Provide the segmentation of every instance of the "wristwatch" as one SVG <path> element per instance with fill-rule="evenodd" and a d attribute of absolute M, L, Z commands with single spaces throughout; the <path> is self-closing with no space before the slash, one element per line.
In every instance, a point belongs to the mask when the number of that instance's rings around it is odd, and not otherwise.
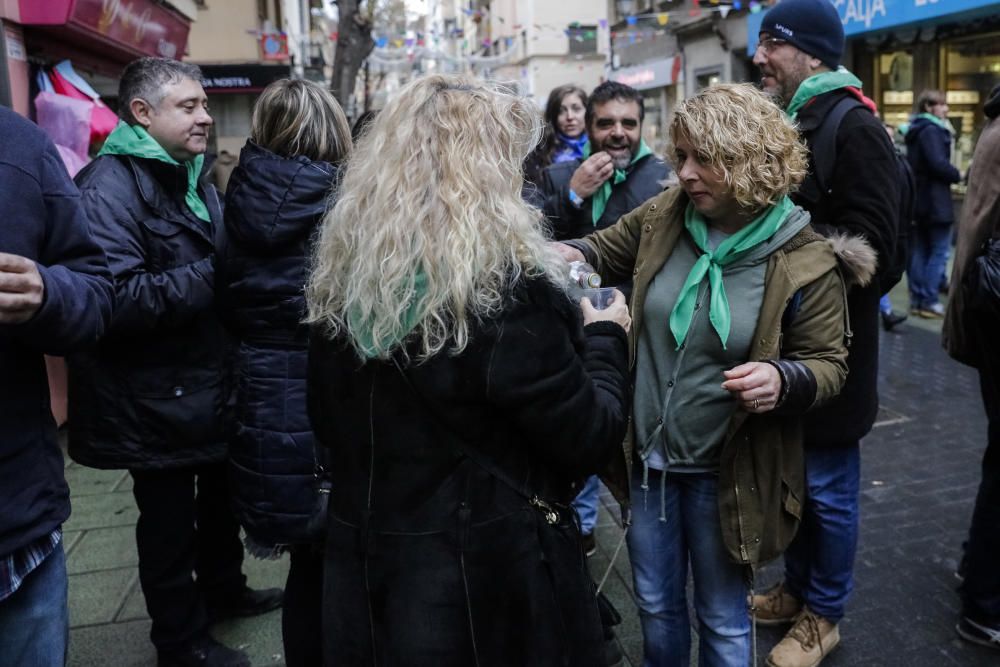
<path fill-rule="evenodd" d="M 568 197 L 573 206 L 577 208 L 582 208 L 584 203 L 584 199 L 579 196 L 571 187 L 568 192 Z"/>

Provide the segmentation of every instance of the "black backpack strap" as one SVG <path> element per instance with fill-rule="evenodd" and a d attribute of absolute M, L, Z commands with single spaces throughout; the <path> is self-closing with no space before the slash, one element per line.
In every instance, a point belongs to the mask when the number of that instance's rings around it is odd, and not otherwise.
<path fill-rule="evenodd" d="M 803 184 L 803 194 L 817 202 L 824 197 L 828 196 L 836 159 L 836 141 L 840 125 L 847 113 L 856 108 L 867 108 L 863 103 L 852 95 L 848 95 L 839 100 L 826 114 L 818 127 L 808 135 L 808 142 L 812 159 L 814 185 L 816 189 L 814 193 L 808 193 L 806 184 Z"/>

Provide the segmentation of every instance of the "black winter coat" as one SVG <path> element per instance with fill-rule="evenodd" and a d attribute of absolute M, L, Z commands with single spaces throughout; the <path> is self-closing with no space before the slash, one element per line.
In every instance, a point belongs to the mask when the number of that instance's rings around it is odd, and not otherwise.
<path fill-rule="evenodd" d="M 229 339 L 216 313 L 214 256 L 223 234 L 220 204 L 214 188 L 207 184 L 200 190 L 211 215 L 211 222 L 200 221 L 184 204 L 187 180 L 185 168 L 147 159 L 107 155 L 96 159 L 76 176 L 96 238 L 107 254 L 115 285 L 115 310 L 107 336 L 92 350 L 69 357 L 69 454 L 77 463 L 98 468 L 157 469 L 188 467 L 224 460 L 232 422 L 232 389 Z"/>
<path fill-rule="evenodd" d="M 301 157 L 286 160 L 248 141 L 230 180 L 226 197 L 225 224 L 228 243 L 220 265 L 220 302 L 224 319 L 239 342 L 237 350 L 236 432 L 230 448 L 234 509 L 253 546 L 267 548 L 307 541 L 307 528 L 316 508 L 316 451 L 306 408 L 308 328 L 301 323 L 306 311 L 303 287 L 305 282 L 311 238 L 324 213 L 337 173 L 335 166 Z"/>
<path fill-rule="evenodd" d="M 69 177 L 54 145 L 37 126 L 4 107 L 0 111 L 0 252 L 19 255 L 35 262 L 44 283 L 43 305 L 29 321 L 21 324 L 0 324 L 0 538 L 0 560 L 52 532 L 70 515 L 69 491 L 63 473 L 64 464 L 51 411 L 44 353 L 60 355 L 95 343 L 110 319 L 113 293 L 105 255 L 92 237 L 78 191 Z"/>
<path fill-rule="evenodd" d="M 571 499 L 577 491 L 571 483 L 597 471 L 619 450 L 628 415 L 626 337 L 620 326 L 603 321 L 581 329 L 578 309 L 563 295 L 542 280 L 521 284 L 503 315 L 478 327 L 468 347 L 458 356 L 445 354 L 406 370 L 412 388 L 392 363 L 359 360 L 345 343 L 314 336 L 310 358 L 309 411 L 318 439 L 331 448 L 333 476 L 324 596 L 326 653 L 349 665 L 398 664 L 448 666 L 602 666 L 602 631 L 577 536 L 572 535 L 573 562 L 546 562 L 542 545 L 552 530 L 526 500 L 460 452 L 470 448 L 543 499 Z"/>
<path fill-rule="evenodd" d="M 918 117 L 914 119 L 906 133 L 907 158 L 914 173 L 916 194 L 914 211 L 917 224 L 951 224 L 954 220 L 954 210 L 951 196 L 950 185 L 961 180 L 960 171 L 950 163 L 951 147 L 951 133 L 946 129 L 925 118 Z"/>
<path fill-rule="evenodd" d="M 627 179 L 613 188 L 605 209 L 595 225 L 592 219 L 591 198 L 587 198 L 581 208 L 576 208 L 569 199 L 569 183 L 574 173 L 583 161 L 576 160 L 553 164 L 543 170 L 540 189 L 526 198 L 541 209 L 549 221 L 555 240 L 580 238 L 614 224 L 623 215 L 634 209 L 647 200 L 663 191 L 665 182 L 670 173 L 669 167 L 661 160 L 653 155 L 648 155 L 627 170 Z"/>
<path fill-rule="evenodd" d="M 896 241 L 896 204 L 899 200 L 894 149 L 881 124 L 868 109 L 856 108 L 844 115 L 836 139 L 836 160 L 828 194 L 817 201 L 807 194 L 819 190 L 812 181 L 813 168 L 800 190 L 792 196 L 793 201 L 811 213 L 813 227 L 862 237 L 875 249 L 879 262 L 892 257 Z M 847 299 L 849 322 L 852 335 L 848 342 L 848 377 L 839 395 L 828 403 L 808 413 L 805 418 L 805 446 L 838 446 L 856 442 L 870 431 L 878 410 L 877 384 L 880 287 L 876 278 L 866 287 L 855 286 L 850 289 Z M 849 92 L 838 90 L 817 97 L 798 113 L 799 129 L 811 147 L 811 134 L 834 105 Z"/>

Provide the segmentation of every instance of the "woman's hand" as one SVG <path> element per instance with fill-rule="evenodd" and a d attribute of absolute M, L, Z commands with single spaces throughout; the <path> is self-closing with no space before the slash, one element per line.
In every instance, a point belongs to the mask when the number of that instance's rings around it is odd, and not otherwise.
<path fill-rule="evenodd" d="M 586 259 L 581 251 L 576 248 L 560 242 L 549 242 L 550 247 L 553 249 L 568 263 L 575 262 L 573 261 L 585 262 Z"/>
<path fill-rule="evenodd" d="M 614 299 L 607 308 L 600 310 L 595 309 L 588 298 L 583 297 L 580 302 L 584 321 L 584 325 L 599 321 L 610 321 L 615 322 L 624 328 L 627 333 L 630 329 L 631 323 L 631 318 L 628 311 L 628 307 L 623 293 L 615 288 L 614 293 Z"/>
<path fill-rule="evenodd" d="M 723 372 L 727 380 L 722 384 L 722 388 L 728 391 L 739 401 L 747 412 L 759 414 L 773 410 L 776 406 L 781 394 L 781 378 L 777 369 L 770 364 L 763 362 L 748 362 Z"/>

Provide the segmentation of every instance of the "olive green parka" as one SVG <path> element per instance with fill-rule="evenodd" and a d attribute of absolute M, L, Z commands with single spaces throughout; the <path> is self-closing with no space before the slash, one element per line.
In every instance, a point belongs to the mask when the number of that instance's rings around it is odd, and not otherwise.
<path fill-rule="evenodd" d="M 828 239 L 807 226 L 769 257 L 766 270 L 764 295 L 748 361 L 790 359 L 805 365 L 816 379 L 815 406 L 837 395 L 847 375 L 846 358 L 850 335 L 845 306 L 846 284 L 870 280 L 875 261 L 873 250 L 860 238 Z M 801 420 L 798 415 L 752 414 L 737 410 L 728 426 L 721 454 L 718 500 L 724 541 L 731 560 L 752 566 L 778 557 L 788 545 L 798 527 L 804 495 L 804 470 Z M 684 212 L 689 198 L 679 186 L 656 196 L 620 219 L 616 224 L 573 243 L 587 257 L 609 285 L 633 280 L 629 366 L 634 371 L 637 337 L 643 326 L 643 305 L 650 283 L 670 256 L 684 229 Z M 621 457 L 612 462 L 603 479 L 628 514 L 628 493 L 633 455 L 633 428 L 630 422 Z M 786 328 L 782 317 L 798 291 L 800 295 L 796 312 Z"/>

